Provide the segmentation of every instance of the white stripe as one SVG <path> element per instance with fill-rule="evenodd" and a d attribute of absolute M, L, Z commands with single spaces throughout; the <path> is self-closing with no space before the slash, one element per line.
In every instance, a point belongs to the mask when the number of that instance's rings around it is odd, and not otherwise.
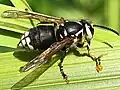
<path fill-rule="evenodd" d="M 63 38 L 63 37 L 60 33 L 60 37 Z"/>
<path fill-rule="evenodd" d="M 81 32 L 83 36 L 83 29 L 82 29 L 76 33 L 75 36 L 78 36 Z"/>
<path fill-rule="evenodd" d="M 24 47 L 25 47 L 26 42 L 25 42 L 24 38 L 21 42 Z"/>
<path fill-rule="evenodd" d="M 25 32 L 23 36 L 22 34 L 21 40 L 29 35 L 29 32 Z"/>
<path fill-rule="evenodd" d="M 68 31 L 64 30 L 64 35 L 67 36 L 67 32 Z"/>
<path fill-rule="evenodd" d="M 81 23 L 78 21 L 79 22 L 75 22 L 81 25 L 83 24 Z"/>
<path fill-rule="evenodd" d="M 92 39 L 92 34 L 90 30 L 91 29 L 87 27 L 89 27 L 86 23 L 85 25 L 87 36 L 88 39 Z"/>
<path fill-rule="evenodd" d="M 24 38 L 24 35 L 22 35 L 21 40 Z"/>
<path fill-rule="evenodd" d="M 20 42 L 18 46 L 21 47 L 22 47 L 22 44 Z"/>
<path fill-rule="evenodd" d="M 28 37 L 26 38 L 25 38 L 28 46 L 30 49 L 34 49 L 32 45 L 30 45 L 30 38 Z"/>
<path fill-rule="evenodd" d="M 26 32 L 24 34 L 26 38 L 29 34 L 29 32 Z"/>

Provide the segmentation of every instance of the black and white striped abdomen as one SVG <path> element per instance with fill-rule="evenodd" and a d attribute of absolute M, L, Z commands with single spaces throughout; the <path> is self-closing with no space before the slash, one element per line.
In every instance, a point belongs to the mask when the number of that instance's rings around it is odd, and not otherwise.
<path fill-rule="evenodd" d="M 20 47 L 25 48 L 34 49 L 34 47 L 30 44 L 31 40 L 29 35 L 29 31 L 28 31 L 24 33 L 21 38 L 20 41 L 17 46 Z"/>
<path fill-rule="evenodd" d="M 41 50 L 42 49 L 46 49 L 52 44 L 55 42 L 56 42 L 56 40 L 54 30 L 54 26 L 38 26 L 34 28 L 32 28 L 28 31 L 24 33 L 24 34 L 21 38 L 19 44 L 18 42 L 18 47 L 20 47 L 30 49 L 37 50 L 35 49 Z"/>

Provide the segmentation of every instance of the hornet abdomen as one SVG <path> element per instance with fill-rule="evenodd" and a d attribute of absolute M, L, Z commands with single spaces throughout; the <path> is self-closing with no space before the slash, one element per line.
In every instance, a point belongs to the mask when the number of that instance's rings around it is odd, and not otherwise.
<path fill-rule="evenodd" d="M 56 40 L 54 30 L 54 26 L 38 26 L 33 28 L 32 28 L 28 31 L 24 33 L 24 34 L 21 38 L 20 42 L 18 44 L 19 48 L 20 47 L 36 50 L 37 48 L 39 50 L 43 49 L 47 49 L 49 46 L 55 42 L 56 42 Z"/>

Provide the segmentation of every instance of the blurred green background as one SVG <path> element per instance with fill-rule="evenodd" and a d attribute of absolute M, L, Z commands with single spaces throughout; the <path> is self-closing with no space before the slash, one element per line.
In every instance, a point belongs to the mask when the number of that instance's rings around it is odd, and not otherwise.
<path fill-rule="evenodd" d="M 82 18 L 83 19 L 88 19 L 92 21 L 93 23 L 98 24 L 105 25 L 117 30 L 118 31 L 120 32 L 120 17 L 119 19 L 120 15 L 120 0 L 27 0 L 27 1 L 32 9 L 37 12 L 42 13 L 59 17 L 63 17 L 67 19 L 74 20 L 78 20 Z M 8 5 L 12 5 L 13 4 L 9 1 L 11 0 L 0 0 L 0 4 L 1 3 Z"/>

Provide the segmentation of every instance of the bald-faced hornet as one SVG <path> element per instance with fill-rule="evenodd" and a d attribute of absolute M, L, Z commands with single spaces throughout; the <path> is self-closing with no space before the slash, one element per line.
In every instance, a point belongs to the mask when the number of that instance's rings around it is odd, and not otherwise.
<path fill-rule="evenodd" d="M 64 59 L 66 55 L 67 50 L 70 48 L 82 48 L 86 43 L 86 45 L 88 52 L 89 53 L 85 53 L 82 55 L 90 57 L 92 60 L 96 62 L 96 69 L 98 72 L 102 70 L 100 59 L 103 55 L 98 56 L 100 57 L 95 57 L 90 54 L 90 44 L 94 34 L 94 27 L 98 27 L 111 31 L 116 34 L 119 35 L 119 33 L 112 29 L 104 26 L 98 25 L 93 25 L 89 22 L 86 20 L 80 19 L 82 20 L 76 21 L 71 21 L 60 18 L 50 16 L 41 14 L 31 12 L 14 10 L 8 10 L 3 12 L 2 17 L 7 18 L 22 18 L 30 19 L 35 19 L 40 21 L 40 23 L 39 25 L 35 27 L 33 24 L 33 26 L 30 30 L 25 32 L 21 38 L 19 44 L 18 42 L 18 47 L 22 47 L 27 49 L 38 50 L 45 50 L 41 54 L 29 62 L 24 66 L 20 68 L 21 73 L 22 72 L 25 72 L 33 68 L 35 68 L 48 61 L 48 59 L 58 52 L 63 51 L 64 53 L 60 60 L 60 62 L 58 65 L 60 69 L 60 71 L 63 77 L 66 81 L 68 84 L 68 76 L 64 73 L 62 64 Z M 109 45 L 108 42 L 107 44 Z"/>

